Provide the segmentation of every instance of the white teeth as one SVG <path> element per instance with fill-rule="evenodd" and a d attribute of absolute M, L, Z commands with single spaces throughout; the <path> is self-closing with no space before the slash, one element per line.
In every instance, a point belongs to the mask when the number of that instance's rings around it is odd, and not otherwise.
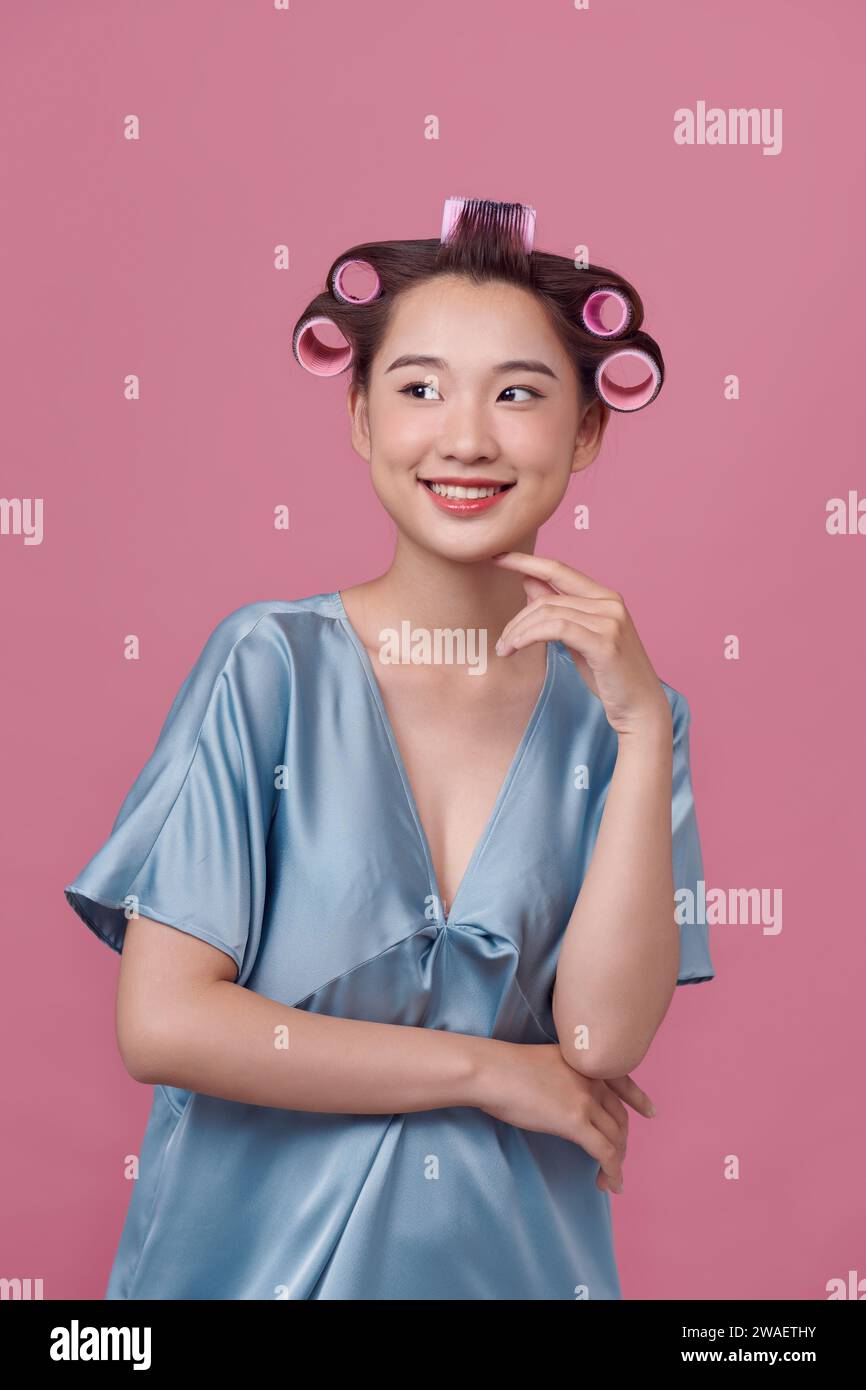
<path fill-rule="evenodd" d="M 438 495 L 450 498 L 463 498 L 472 499 L 492 496 L 504 490 L 505 485 L 482 487 L 467 487 L 456 485 L 446 485 L 431 481 L 428 485 Z"/>

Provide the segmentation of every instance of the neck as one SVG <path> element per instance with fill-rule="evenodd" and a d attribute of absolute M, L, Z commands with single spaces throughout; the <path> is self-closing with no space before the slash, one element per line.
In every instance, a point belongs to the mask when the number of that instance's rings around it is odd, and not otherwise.
<path fill-rule="evenodd" d="M 486 629 L 494 643 L 505 625 L 528 601 L 520 574 L 499 567 L 488 560 L 464 563 L 424 551 L 400 538 L 388 571 L 359 587 L 358 599 L 364 623 L 368 630 L 377 625 L 395 627 L 407 619 L 413 627 Z M 535 535 L 516 547 L 528 553 L 534 551 Z"/>

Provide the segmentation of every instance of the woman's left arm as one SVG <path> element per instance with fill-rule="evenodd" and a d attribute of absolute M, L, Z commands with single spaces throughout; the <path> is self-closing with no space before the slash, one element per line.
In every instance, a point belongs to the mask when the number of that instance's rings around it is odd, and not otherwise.
<path fill-rule="evenodd" d="M 636 632 L 621 595 L 558 561 L 511 551 L 495 562 L 522 572 L 529 602 L 504 629 L 496 650 L 502 654 L 535 641 L 562 640 L 586 683 L 602 703 L 619 740 L 617 757 L 592 857 L 561 945 L 553 997 L 553 1015 L 564 1059 L 581 1074 L 601 1079 L 623 1077 L 642 1061 L 667 1011 L 676 985 L 680 946 L 673 884 L 671 803 L 673 755 L 673 722 L 670 704 Z"/>
<path fill-rule="evenodd" d="M 619 749 L 592 858 L 561 944 L 553 996 L 553 1015 L 564 1058 L 581 1074 L 602 1078 L 625 1076 L 641 1063 L 665 1015 L 675 989 L 679 960 L 679 929 L 675 920 L 671 825 L 672 731 L 670 717 L 656 728 L 619 737 Z"/>

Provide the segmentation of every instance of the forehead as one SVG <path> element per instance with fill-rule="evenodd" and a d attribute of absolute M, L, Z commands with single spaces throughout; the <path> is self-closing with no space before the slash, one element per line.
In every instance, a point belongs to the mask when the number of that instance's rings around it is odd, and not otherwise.
<path fill-rule="evenodd" d="M 403 292 L 396 300 L 382 347 L 392 355 L 413 352 L 456 358 L 462 350 L 476 356 L 481 348 L 492 357 L 504 353 L 527 356 L 562 352 L 562 348 L 541 303 L 530 291 L 503 281 L 472 282 L 468 277 L 448 275 L 433 278 Z"/>

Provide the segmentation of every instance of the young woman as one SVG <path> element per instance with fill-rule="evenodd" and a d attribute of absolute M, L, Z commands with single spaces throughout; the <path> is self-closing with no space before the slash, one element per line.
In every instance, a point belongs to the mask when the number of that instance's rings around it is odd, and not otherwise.
<path fill-rule="evenodd" d="M 620 1299 L 609 1195 L 622 1190 L 629 1108 L 650 1116 L 651 1103 L 629 1075 L 646 1054 L 678 984 L 713 978 L 705 923 L 684 920 L 674 897 L 694 893 L 703 873 L 689 767 L 688 702 L 656 675 L 620 594 L 563 562 L 534 554 L 537 532 L 563 498 L 570 476 L 596 458 L 611 411 L 637 408 L 658 393 L 664 368 L 634 288 L 615 274 L 532 249 L 534 213 L 524 206 L 449 199 L 440 239 L 363 244 L 339 259 L 293 335 L 297 361 L 319 375 L 352 368 L 348 401 L 353 443 L 397 532 L 390 567 L 366 583 L 309 597 L 248 603 L 219 622 L 175 698 L 155 748 L 124 801 L 108 840 L 64 892 L 81 919 L 121 955 L 117 1044 L 130 1075 L 156 1089 L 107 1299 Z M 646 384 L 617 386 L 614 354 L 625 351 L 650 368 Z M 347 288 L 359 262 L 373 280 L 365 295 Z"/>

